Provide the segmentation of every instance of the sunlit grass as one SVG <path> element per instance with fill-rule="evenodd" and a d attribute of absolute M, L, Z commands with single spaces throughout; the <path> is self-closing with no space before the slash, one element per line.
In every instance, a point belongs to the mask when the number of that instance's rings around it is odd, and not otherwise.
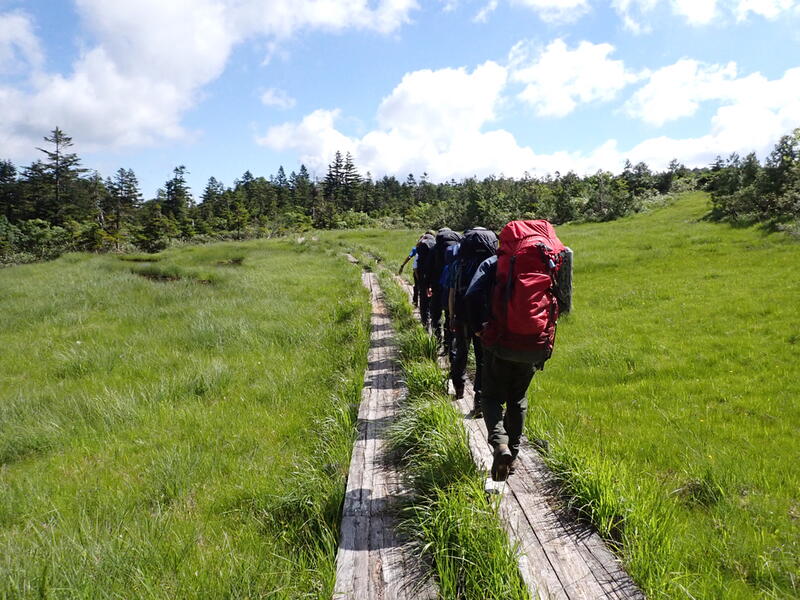
<path fill-rule="evenodd" d="M 368 305 L 355 269 L 339 258 L 287 241 L 211 245 L 133 257 L 69 255 L 53 262 L 2 270 L 0 279 L 0 597 L 127 598 L 219 597 L 242 598 L 328 598 L 332 594 L 339 518 L 368 341 Z"/>
<path fill-rule="evenodd" d="M 652 597 L 737 598 L 800 598 L 800 348 L 800 246 L 788 236 L 706 221 L 708 202 L 704 194 L 689 194 L 662 208 L 611 223 L 561 226 L 557 233 L 575 252 L 575 312 L 560 322 L 554 357 L 533 381 L 530 391 L 529 436 L 549 439 L 551 451 L 548 459 L 574 502 L 619 548 L 631 573 Z M 371 248 L 396 270 L 420 232 L 336 233 L 338 242 Z"/>
<path fill-rule="evenodd" d="M 411 312 L 406 294 L 383 269 L 380 274 L 385 300 L 399 332 L 399 350 L 409 394 L 390 428 L 391 447 L 401 458 L 404 476 L 415 491 L 414 499 L 405 510 L 404 528 L 419 541 L 424 553 L 433 564 L 442 599 L 489 600 L 527 599 L 529 594 L 519 574 L 516 555 L 499 523 L 496 504 L 488 500 L 484 490 L 484 479 L 472 460 L 462 418 L 447 396 L 447 378 L 437 363 L 437 342 L 410 318 Z"/>

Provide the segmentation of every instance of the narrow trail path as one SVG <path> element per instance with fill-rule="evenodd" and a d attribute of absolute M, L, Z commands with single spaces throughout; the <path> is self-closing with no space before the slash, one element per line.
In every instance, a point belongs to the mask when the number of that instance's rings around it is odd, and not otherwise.
<path fill-rule="evenodd" d="M 573 513 L 565 509 L 558 495 L 556 482 L 538 452 L 525 441 L 518 457 L 515 473 L 504 483 L 487 481 L 487 490 L 501 494 L 499 508 L 500 518 L 512 544 L 518 545 L 520 572 L 533 598 L 560 600 L 643 600 L 645 597 L 625 571 L 621 564 L 593 529 L 579 521 Z M 472 407 L 474 396 L 471 383 L 467 382 L 463 399 L 453 401 L 463 417 L 463 423 L 468 433 L 470 450 L 474 461 L 479 468 L 489 472 L 492 460 L 485 421 L 468 417 Z M 396 278 L 411 297 L 412 288 L 405 280 Z"/>
<path fill-rule="evenodd" d="M 397 358 L 395 335 L 389 315 L 383 302 L 377 276 L 373 273 L 364 272 L 361 280 L 370 291 L 372 304 L 370 349 L 358 417 L 358 433 L 351 460 L 342 517 L 333 600 L 433 600 L 438 596 L 426 565 L 414 554 L 412 545 L 397 534 L 397 506 L 409 492 L 403 485 L 400 474 L 388 458 L 386 431 L 395 418 L 399 402 L 406 392 Z"/>

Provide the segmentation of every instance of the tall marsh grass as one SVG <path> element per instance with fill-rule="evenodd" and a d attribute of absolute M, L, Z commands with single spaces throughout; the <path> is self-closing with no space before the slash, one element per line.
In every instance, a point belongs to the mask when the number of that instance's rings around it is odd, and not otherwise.
<path fill-rule="evenodd" d="M 340 512 L 366 358 L 369 306 L 356 270 L 337 257 L 290 242 L 256 241 L 183 248 L 137 258 L 70 254 L 54 262 L 17 267 L 0 271 L 0 486 L 0 598 L 328 598 L 332 594 Z"/>

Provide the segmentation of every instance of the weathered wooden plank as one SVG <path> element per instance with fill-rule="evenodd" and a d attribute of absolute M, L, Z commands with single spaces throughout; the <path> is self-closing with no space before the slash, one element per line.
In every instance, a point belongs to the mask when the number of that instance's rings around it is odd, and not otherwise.
<path fill-rule="evenodd" d="M 433 599 L 437 597 L 437 591 L 423 562 L 414 554 L 412 545 L 401 538 L 397 532 L 396 505 L 404 491 L 398 471 L 387 459 L 386 429 L 395 416 L 402 391 L 402 383 L 396 363 L 396 351 L 389 316 L 380 298 L 380 290 L 375 274 L 363 273 L 362 280 L 371 293 L 373 304 L 371 344 L 359 411 L 358 436 L 355 443 L 348 477 L 337 560 L 337 575 L 334 593 L 334 600 L 384 599 L 388 600 Z"/>

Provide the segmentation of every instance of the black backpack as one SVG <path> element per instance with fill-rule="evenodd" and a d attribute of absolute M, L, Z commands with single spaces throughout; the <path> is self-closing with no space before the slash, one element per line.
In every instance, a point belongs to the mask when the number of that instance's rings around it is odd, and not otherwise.
<path fill-rule="evenodd" d="M 464 316 L 464 297 L 471 281 L 480 264 L 486 259 L 496 254 L 498 245 L 498 238 L 494 232 L 483 228 L 475 228 L 467 231 L 462 239 L 455 264 L 455 273 L 453 278 L 455 293 L 455 315 Z"/>
<path fill-rule="evenodd" d="M 445 254 L 447 247 L 457 244 L 461 241 L 461 235 L 454 231 L 448 228 L 443 228 L 437 234 L 435 240 L 435 245 L 433 251 L 433 258 L 431 268 L 429 273 L 433 281 L 438 281 L 442 274 L 445 262 Z"/>
<path fill-rule="evenodd" d="M 424 234 L 418 242 L 416 246 L 417 252 L 417 270 L 419 278 L 423 282 L 427 282 L 429 273 L 432 266 L 433 251 L 435 244 L 435 238 L 429 234 Z"/>

